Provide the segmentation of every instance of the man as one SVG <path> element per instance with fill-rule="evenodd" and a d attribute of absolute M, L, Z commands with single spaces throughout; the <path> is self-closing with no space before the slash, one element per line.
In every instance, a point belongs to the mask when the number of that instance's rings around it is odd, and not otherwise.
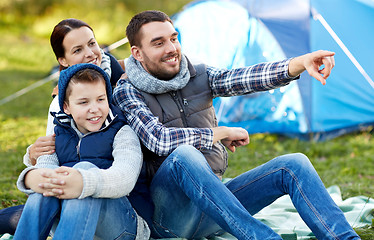
<path fill-rule="evenodd" d="M 220 96 L 233 96 L 272 89 L 283 86 L 296 79 L 305 70 L 324 85 L 334 65 L 333 52 L 319 51 L 279 62 L 258 64 L 250 67 L 232 70 L 218 69 L 201 64 L 193 65 L 181 52 L 178 35 L 169 17 L 164 13 L 157 11 L 145 11 L 133 17 L 126 30 L 131 47 L 131 56 L 126 61 L 126 76 L 119 81 L 114 92 L 114 101 L 123 111 L 129 124 L 138 135 L 144 147 L 144 159 L 147 163 L 150 194 L 154 205 L 151 227 L 153 238 L 171 238 L 176 237 L 193 238 L 210 237 L 227 231 L 239 239 L 282 239 L 274 231 L 251 216 L 283 195 L 289 194 L 297 210 L 318 239 L 360 239 L 347 222 L 343 214 L 330 197 L 308 158 L 302 154 L 291 154 L 278 157 L 223 184 L 220 180 L 227 166 L 227 155 L 224 146 L 233 152 L 238 147 L 249 143 L 248 133 L 243 128 L 218 127 L 212 105 L 212 98 Z M 134 206 L 141 215 L 146 215 L 149 209 Z"/>

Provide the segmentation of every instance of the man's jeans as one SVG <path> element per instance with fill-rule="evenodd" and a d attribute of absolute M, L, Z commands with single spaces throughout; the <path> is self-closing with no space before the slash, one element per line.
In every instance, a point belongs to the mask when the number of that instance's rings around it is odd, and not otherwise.
<path fill-rule="evenodd" d="M 164 238 L 182 237 L 190 239 L 195 238 L 207 237 L 222 233 L 222 229 L 230 233 L 239 239 L 282 239 L 273 230 L 252 216 L 281 196 L 288 194 L 300 215 L 319 240 L 328 239 L 360 239 L 347 222 L 342 212 L 333 201 L 315 170 L 306 156 L 298 153 L 281 156 L 274 159 L 233 179 L 225 184 L 214 174 L 201 153 L 194 148 L 186 145 L 178 148 L 164 161 L 151 182 L 151 193 L 155 206 L 152 233 L 153 238 Z"/>
<path fill-rule="evenodd" d="M 55 220 L 59 220 L 54 234 L 53 239 L 94 239 L 94 237 L 101 239 L 136 239 L 137 217 L 135 212 L 126 197 L 114 199 L 88 197 L 83 199 L 78 199 L 60 200 L 54 197 L 45 197 L 41 194 L 37 193 L 33 193 L 28 197 L 15 233 L 14 239 L 46 239 Z M 75 165 L 74 168 L 88 169 L 96 166 L 87 162 L 82 162 Z"/>

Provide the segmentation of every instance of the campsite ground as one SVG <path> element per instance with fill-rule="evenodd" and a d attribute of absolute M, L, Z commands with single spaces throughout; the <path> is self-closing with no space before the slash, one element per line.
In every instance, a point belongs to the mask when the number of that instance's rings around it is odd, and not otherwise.
<path fill-rule="evenodd" d="M 311 160 L 326 186 L 337 185 L 341 188 L 343 199 L 350 197 L 362 195 L 372 198 L 374 191 L 374 138 L 372 129 L 368 129 L 362 132 L 346 135 L 324 142 L 302 141 L 281 136 L 265 134 L 251 135 L 251 142 L 248 146 L 239 148 L 235 154 L 230 154 L 229 168 L 225 176 L 233 177 L 266 161 L 278 155 L 294 152 L 301 152 L 307 155 Z M 46 119 L 48 107 L 51 100 L 50 93 L 53 87 L 51 81 L 11 101 L 0 106 L 0 194 L 1 208 L 17 205 L 25 202 L 26 196 L 17 190 L 15 183 L 18 175 L 23 168 L 22 157 L 27 146 L 45 133 Z M 21 89 L 47 76 L 56 62 L 49 45 L 48 38 L 46 31 L 39 34 L 33 34 L 46 22 L 55 24 L 59 18 L 48 16 L 31 27 L 23 22 L 18 29 L 14 27 L 14 20 L 8 19 L 0 19 L 0 33 L 1 37 L 0 52 L 0 100 Z M 363 239 L 374 239 L 374 231 L 371 227 L 358 230 Z M 128 47 L 121 47 L 112 53 L 117 57 L 128 57 Z M 111 43 L 119 39 L 114 38 L 105 40 L 100 31 L 95 31 L 100 43 Z"/>

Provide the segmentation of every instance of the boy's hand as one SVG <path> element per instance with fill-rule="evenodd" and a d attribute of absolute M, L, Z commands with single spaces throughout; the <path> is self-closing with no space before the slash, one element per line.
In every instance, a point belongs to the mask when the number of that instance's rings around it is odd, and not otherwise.
<path fill-rule="evenodd" d="M 24 183 L 25 183 L 25 187 L 30 189 L 34 191 L 35 192 L 43 194 L 47 192 L 64 184 L 65 183 L 53 178 L 55 174 L 54 169 L 45 168 L 41 168 L 39 169 L 34 169 L 28 172 L 25 176 Z"/>
<path fill-rule="evenodd" d="M 46 191 L 42 194 L 45 196 L 52 196 L 56 197 L 60 199 L 72 199 L 77 198 L 81 195 L 83 188 L 83 180 L 82 176 L 78 170 L 68 167 L 61 167 L 54 169 L 54 174 L 47 174 L 43 177 L 49 177 L 49 184 L 43 184 L 42 186 Z"/>

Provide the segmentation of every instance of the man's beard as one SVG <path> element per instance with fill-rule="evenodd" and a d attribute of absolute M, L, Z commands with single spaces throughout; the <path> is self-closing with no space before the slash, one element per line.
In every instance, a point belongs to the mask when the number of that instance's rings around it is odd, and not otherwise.
<path fill-rule="evenodd" d="M 172 56 L 177 57 L 178 61 L 178 68 L 174 70 L 174 69 L 171 71 L 164 70 L 166 69 L 159 66 L 162 66 L 162 62 L 161 60 L 161 64 L 156 64 L 151 61 L 145 54 L 144 56 L 145 60 L 143 63 L 145 68 L 151 75 L 160 80 L 165 80 L 165 81 L 169 80 L 173 78 L 177 75 L 180 70 L 180 66 L 181 62 L 180 59 L 179 54 L 175 53 L 176 54 L 171 54 L 163 58 L 164 59 L 166 59 L 172 57 Z"/>

